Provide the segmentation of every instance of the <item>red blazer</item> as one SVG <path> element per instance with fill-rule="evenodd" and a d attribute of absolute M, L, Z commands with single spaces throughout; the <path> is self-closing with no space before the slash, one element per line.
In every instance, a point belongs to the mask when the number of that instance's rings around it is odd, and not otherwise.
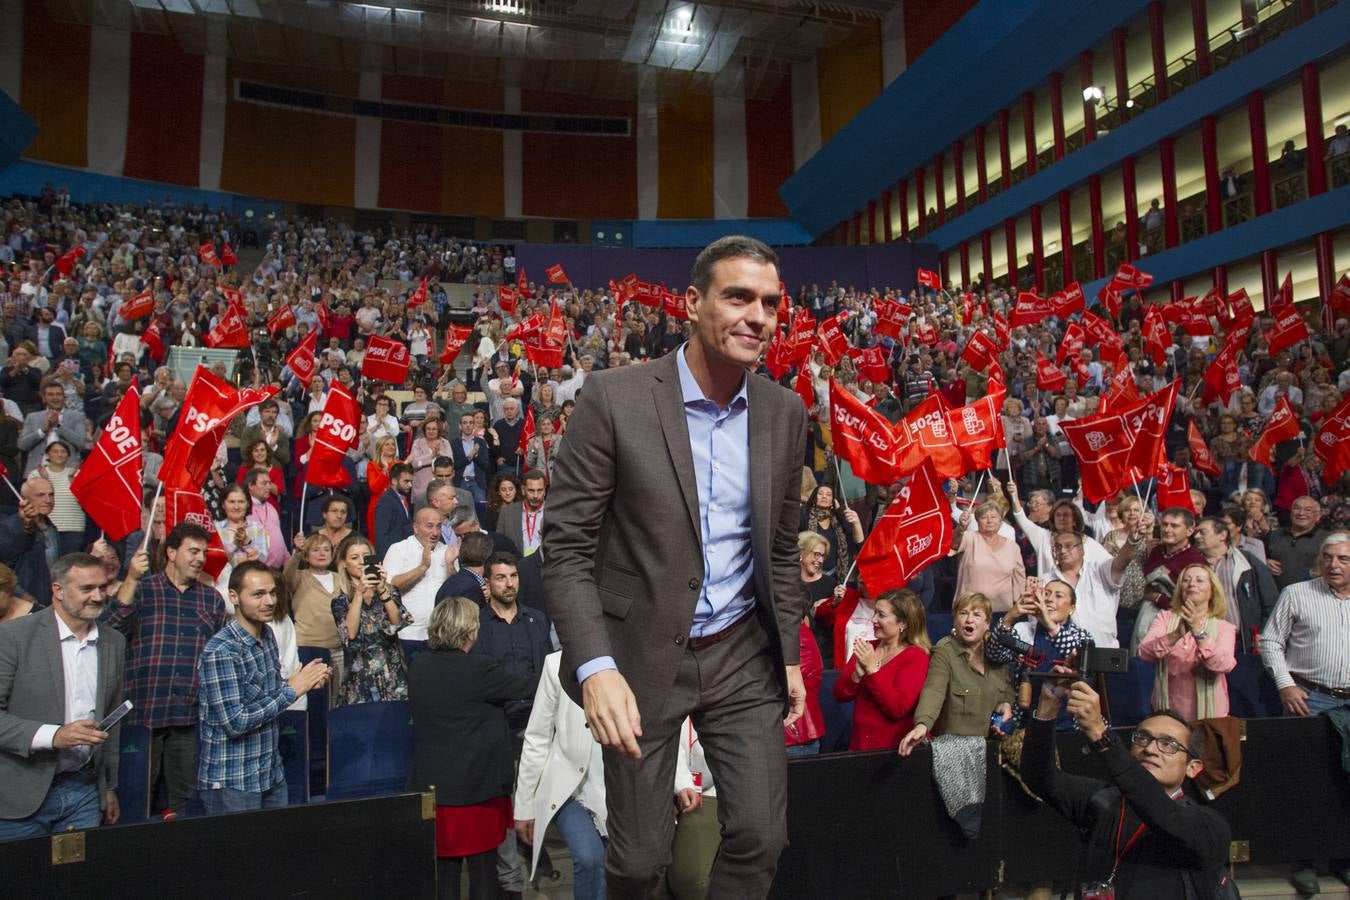
<path fill-rule="evenodd" d="M 820 705 L 819 692 L 823 677 L 823 660 L 810 627 L 803 623 L 800 633 L 800 664 L 806 693 L 805 710 L 801 718 L 791 726 L 785 728 L 785 745 L 791 746 L 809 743 L 823 737 L 825 732 L 824 720 Z"/>
<path fill-rule="evenodd" d="M 859 683 L 852 680 L 852 669 L 842 672 L 833 689 L 835 699 L 840 702 L 854 701 L 853 720 L 850 750 L 897 749 L 904 735 L 913 728 L 915 711 L 929 667 L 929 653 L 920 647 L 910 646 L 887 662 L 875 673 L 865 676 Z"/>

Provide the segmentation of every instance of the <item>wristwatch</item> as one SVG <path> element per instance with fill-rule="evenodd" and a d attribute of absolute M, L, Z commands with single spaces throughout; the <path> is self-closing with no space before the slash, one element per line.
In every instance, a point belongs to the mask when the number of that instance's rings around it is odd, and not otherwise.
<path fill-rule="evenodd" d="M 1193 639 L 1198 642 L 1208 637 L 1206 630 L 1201 630 L 1192 632 Z"/>
<path fill-rule="evenodd" d="M 1087 746 L 1097 753 L 1103 753 L 1110 749 L 1116 742 L 1116 737 L 1109 729 L 1101 738 L 1095 741 L 1090 741 Z"/>

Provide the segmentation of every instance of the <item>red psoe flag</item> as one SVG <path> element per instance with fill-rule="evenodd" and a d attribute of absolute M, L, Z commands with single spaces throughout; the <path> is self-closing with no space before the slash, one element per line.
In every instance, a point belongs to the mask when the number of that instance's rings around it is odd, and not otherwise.
<path fill-rule="evenodd" d="M 169 438 L 160 472 L 160 479 L 166 487 L 197 489 L 207 478 L 218 447 L 232 417 L 278 392 L 276 387 L 240 390 L 199 364 L 184 400 L 178 426 Z"/>
<path fill-rule="evenodd" d="M 285 363 L 303 384 L 307 387 L 317 368 L 316 360 L 317 330 L 311 330 L 305 336 L 287 356 Z"/>
<path fill-rule="evenodd" d="M 361 369 L 362 376 L 401 386 L 406 379 L 410 365 L 411 357 L 408 347 L 398 340 L 378 335 L 370 335 Z"/>
<path fill-rule="evenodd" d="M 1249 451 L 1251 459 L 1273 469 L 1272 451 L 1277 444 L 1296 438 L 1301 433 L 1298 417 L 1289 403 L 1287 397 L 1281 396 L 1257 441 L 1253 443 Z"/>
<path fill-rule="evenodd" d="M 1322 475 L 1325 484 L 1334 484 L 1350 466 L 1350 397 L 1346 397 L 1323 422 L 1313 445 L 1314 453 L 1325 463 Z"/>
<path fill-rule="evenodd" d="M 1245 289 L 1239 289 L 1237 293 L 1227 297 L 1227 302 L 1231 318 L 1236 326 L 1248 324 L 1255 319 L 1255 309 Z"/>
<path fill-rule="evenodd" d="M 319 487 L 342 488 L 350 483 L 350 476 L 343 464 L 346 452 L 356 446 L 361 410 L 354 397 L 342 383 L 334 381 L 326 397 L 319 425 L 315 432 L 309 457 L 305 464 L 305 483 Z"/>
<path fill-rule="evenodd" d="M 205 337 L 206 346 L 217 348 L 246 348 L 252 346 L 242 310 L 235 302 L 229 302 L 217 325 Z"/>
<path fill-rule="evenodd" d="M 529 297 L 529 290 L 525 267 L 521 266 L 519 269 L 516 285 L 518 290 L 522 296 Z"/>
<path fill-rule="evenodd" d="M 227 242 L 223 242 L 220 254 L 220 260 L 224 266 L 234 266 L 238 264 L 238 257 Z"/>
<path fill-rule="evenodd" d="M 1005 447 L 1006 443 L 1000 415 L 1007 389 L 1002 383 L 991 381 L 988 393 L 971 404 L 948 410 L 946 414 L 948 428 L 962 461 L 963 474 L 992 467 L 997 449 Z"/>
<path fill-rule="evenodd" d="M 1091 502 L 1100 502 L 1119 493 L 1124 472 L 1132 444 L 1131 436 L 1127 433 L 1121 413 L 1115 412 L 1081 419 L 1062 421 L 1060 426 L 1080 464 L 1081 482 L 1083 494 Z"/>
<path fill-rule="evenodd" d="M 1188 425 L 1188 445 L 1191 451 L 1192 464 L 1197 471 L 1216 477 L 1221 476 L 1221 469 L 1194 422 L 1190 421 Z"/>
<path fill-rule="evenodd" d="M 994 329 L 995 335 L 998 341 L 1000 352 L 1007 350 L 1010 345 L 1011 331 L 1011 326 L 1008 321 L 995 312 L 991 317 Z"/>
<path fill-rule="evenodd" d="M 1061 291 L 1048 298 L 1051 308 L 1052 315 L 1062 319 L 1077 312 L 1085 311 L 1085 299 L 1080 283 L 1076 281 L 1070 284 Z"/>
<path fill-rule="evenodd" d="M 1341 275 L 1329 296 L 1329 302 L 1331 309 L 1338 313 L 1350 315 L 1350 273 Z"/>
<path fill-rule="evenodd" d="M 883 298 L 873 302 L 873 309 L 877 319 L 874 329 L 879 334 L 895 340 L 900 340 L 901 331 L 909 314 L 908 308 L 897 302 Z"/>
<path fill-rule="evenodd" d="M 519 297 L 519 289 L 506 285 L 499 285 L 497 293 L 498 305 L 504 314 L 514 316 L 516 313 Z"/>
<path fill-rule="evenodd" d="M 866 482 L 879 485 L 888 485 L 899 479 L 902 474 L 899 464 L 899 448 L 896 436 L 889 422 L 879 413 L 864 404 L 830 378 L 829 385 L 831 432 L 835 454 L 849 462 L 854 473 Z"/>
<path fill-rule="evenodd" d="M 152 320 L 140 337 L 140 342 L 146 345 L 150 355 L 156 362 L 161 362 L 165 355 L 165 348 L 160 323 L 156 320 Z"/>
<path fill-rule="evenodd" d="M 794 390 L 802 400 L 809 413 L 816 404 L 816 396 L 811 372 L 808 366 L 802 365 L 794 382 Z"/>
<path fill-rule="evenodd" d="M 203 571 L 212 578 L 218 578 L 228 563 L 227 553 L 200 491 L 194 488 L 166 486 L 163 493 L 166 519 L 165 524 L 166 533 L 182 522 L 190 522 L 203 528 L 208 533 L 208 544 Z"/>
<path fill-rule="evenodd" d="M 410 310 L 426 303 L 428 295 L 427 278 L 423 277 L 418 286 L 411 294 L 406 304 L 406 308 Z"/>
<path fill-rule="evenodd" d="M 122 319 L 130 321 L 145 317 L 154 311 L 154 297 L 151 289 L 147 288 L 136 295 L 126 300 L 122 305 L 119 313 Z"/>
<path fill-rule="evenodd" d="M 1038 389 L 1056 392 L 1062 390 L 1067 382 L 1067 375 L 1047 358 L 1038 349 L 1036 368 L 1036 384 Z"/>
<path fill-rule="evenodd" d="M 1062 366 L 1067 358 L 1077 356 L 1084 345 L 1086 337 L 1083 327 L 1077 322 L 1070 322 L 1066 327 L 1056 354 L 1055 365 Z"/>
<path fill-rule="evenodd" d="M 1165 363 L 1167 349 L 1173 343 L 1165 322 L 1156 306 L 1150 305 L 1146 310 L 1142 331 L 1145 341 L 1145 349 L 1152 357 L 1156 365 L 1161 366 Z"/>
<path fill-rule="evenodd" d="M 790 370 L 795 363 L 790 358 L 790 349 L 785 339 L 780 335 L 776 335 L 772 340 L 764 356 L 763 362 L 773 380 L 778 381 Z"/>
<path fill-rule="evenodd" d="M 1047 298 L 1043 298 L 1030 291 L 1021 291 L 1018 296 L 1009 317 L 1010 326 L 1015 327 L 1038 323 L 1052 314 L 1051 304 Z"/>
<path fill-rule="evenodd" d="M 1102 305 L 1107 311 L 1111 319 L 1118 320 L 1120 315 L 1123 299 L 1120 292 L 1109 280 L 1099 291 L 1097 296 Z"/>
<path fill-rule="evenodd" d="M 57 271 L 63 276 L 68 277 L 73 269 L 77 261 L 85 255 L 86 251 L 84 246 L 79 245 L 57 258 L 54 265 Z"/>
<path fill-rule="evenodd" d="M 1153 276 L 1144 272 L 1131 264 L 1123 263 L 1112 277 L 1109 283 L 1116 291 L 1121 292 L 1128 290 L 1138 290 L 1149 286 L 1154 281 Z"/>
<path fill-rule="evenodd" d="M 860 357 L 857 361 L 860 373 L 869 381 L 880 383 L 890 383 L 892 375 L 884 353 L 878 345 L 860 351 Z"/>
<path fill-rule="evenodd" d="M 916 280 L 918 285 L 941 291 L 942 288 L 940 278 L 937 272 L 920 267 L 917 269 Z"/>
<path fill-rule="evenodd" d="M 549 283 L 556 284 L 570 284 L 570 279 L 561 264 L 556 264 L 546 269 L 546 276 Z"/>
<path fill-rule="evenodd" d="M 280 332 L 296 325 L 296 319 L 291 305 L 288 303 L 277 310 L 267 319 L 266 326 L 270 335 L 274 337 Z"/>
<path fill-rule="evenodd" d="M 1085 341 L 1090 340 L 1098 350 L 1101 361 L 1109 363 L 1118 370 L 1128 362 L 1128 356 L 1122 338 L 1107 321 L 1090 312 L 1084 311 L 1080 321 L 1085 337 Z"/>
<path fill-rule="evenodd" d="M 789 322 L 791 315 L 791 310 L 792 304 L 785 284 L 781 279 L 779 283 L 780 295 L 779 304 L 776 311 L 776 322 L 775 327 L 783 323 Z"/>
<path fill-rule="evenodd" d="M 199 247 L 199 257 L 204 264 L 215 268 L 221 268 L 221 262 L 216 252 L 212 242 L 204 242 Z"/>
<path fill-rule="evenodd" d="M 95 445 L 78 470 L 70 485 L 70 490 L 84 510 L 111 540 L 120 540 L 141 527 L 143 458 L 141 440 L 139 393 L 134 384 L 126 392 Z"/>
<path fill-rule="evenodd" d="M 1157 504 L 1159 511 L 1174 508 L 1183 508 L 1197 514 L 1190 493 L 1190 481 L 1186 470 L 1170 463 L 1165 463 L 1157 470 Z"/>
<path fill-rule="evenodd" d="M 931 461 L 936 473 L 944 477 L 959 477 L 965 473 L 964 462 L 960 450 L 956 447 L 947 419 L 947 408 L 940 394 L 932 394 L 909 413 L 895 428 L 902 450 L 900 465 L 905 472 L 915 471 L 926 459 Z"/>
<path fill-rule="evenodd" d="M 857 559 L 860 576 L 873 597 L 891 589 L 902 587 L 928 565 L 944 557 L 951 548 L 954 530 L 949 503 L 941 488 L 939 477 L 930 461 L 925 460 L 914 472 L 895 499 L 885 510 L 860 550 Z"/>
<path fill-rule="evenodd" d="M 686 296 L 682 293 L 662 291 L 662 305 L 667 316 L 684 320 L 689 319 L 686 303 Z M 641 294 L 639 298 L 641 303 Z"/>
<path fill-rule="evenodd" d="M 1227 344 L 1206 368 L 1202 377 L 1225 405 L 1230 401 L 1231 396 L 1241 388 L 1240 375 L 1235 359 L 1235 352 L 1232 344 Z"/>
<path fill-rule="evenodd" d="M 1268 335 L 1268 353 L 1272 357 L 1282 351 L 1310 338 L 1310 332 L 1298 308 L 1291 304 L 1276 316 L 1275 322 Z"/>
<path fill-rule="evenodd" d="M 969 363 L 972 368 L 981 371 L 988 369 L 998 352 L 997 342 L 985 332 L 977 329 L 971 335 L 962 353 L 962 359 Z"/>
<path fill-rule="evenodd" d="M 446 364 L 451 364 L 459 354 L 462 348 L 473 332 L 473 327 L 468 325 L 459 326 L 452 323 L 448 325 L 444 348 L 438 358 L 439 362 Z"/>
<path fill-rule="evenodd" d="M 528 409 L 523 425 L 517 448 L 518 452 L 523 455 L 527 452 L 529 443 L 535 435 L 536 429 L 534 409 L 532 404 Z"/>
<path fill-rule="evenodd" d="M 1287 272 L 1285 277 L 1268 311 L 1278 319 L 1284 310 L 1293 307 L 1294 303 L 1292 283 L 1292 272 Z"/>
<path fill-rule="evenodd" d="M 848 341 L 842 331 L 841 325 L 844 313 L 840 313 L 822 322 L 818 330 L 818 345 L 825 354 L 830 365 L 835 365 L 848 349 Z"/>

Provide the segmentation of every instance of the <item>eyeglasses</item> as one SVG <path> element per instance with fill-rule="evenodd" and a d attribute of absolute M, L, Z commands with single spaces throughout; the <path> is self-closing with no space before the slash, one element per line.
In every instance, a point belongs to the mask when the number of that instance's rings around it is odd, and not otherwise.
<path fill-rule="evenodd" d="M 828 557 L 827 551 L 815 550 L 809 552 L 807 555 L 808 558 L 815 558 L 824 559 Z"/>
<path fill-rule="evenodd" d="M 1142 730 L 1136 730 L 1131 737 L 1131 743 L 1135 746 L 1141 748 L 1147 747 L 1151 743 L 1155 743 L 1159 751 L 1166 756 L 1172 756 L 1185 748 L 1183 744 L 1170 736 L 1154 735 Z"/>

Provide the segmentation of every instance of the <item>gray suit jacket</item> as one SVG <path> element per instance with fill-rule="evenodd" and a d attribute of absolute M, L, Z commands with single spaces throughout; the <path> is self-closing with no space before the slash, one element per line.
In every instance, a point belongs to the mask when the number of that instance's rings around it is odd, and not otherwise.
<path fill-rule="evenodd" d="M 27 455 L 24 471 L 25 476 L 41 464 L 46 444 L 44 433 L 47 412 L 45 408 L 25 416 L 18 442 L 19 449 Z M 72 454 L 67 466 L 72 468 L 78 466 L 81 457 L 86 450 L 86 418 L 82 411 L 65 407 L 61 413 L 57 430 L 58 437 L 72 447 Z"/>
<path fill-rule="evenodd" d="M 517 555 L 523 555 L 524 541 L 522 514 L 523 505 L 521 501 L 516 502 L 505 505 L 499 510 L 495 531 L 509 539 L 515 545 Z"/>
<path fill-rule="evenodd" d="M 543 527 L 545 581 L 549 589 L 550 609 L 563 649 L 561 677 L 566 691 L 581 704 L 576 667 L 600 656 L 612 656 L 634 692 L 641 711 L 669 694 L 691 629 L 704 571 L 696 480 L 675 353 L 654 362 L 590 375 L 557 454 Z M 799 630 L 807 601 L 800 581 L 796 543 L 799 521 L 800 472 L 805 448 L 806 420 L 801 398 L 765 378 L 751 374 L 747 386 L 754 582 L 760 623 L 779 663 L 799 663 Z"/>
<path fill-rule="evenodd" d="M 49 607 L 26 617 L 0 624 L 0 786 L 0 819 L 16 819 L 30 817 L 40 807 L 54 779 L 57 759 L 56 751 L 31 752 L 32 739 L 43 724 L 59 724 L 65 722 L 65 696 L 64 673 L 55 612 Z M 98 692 L 94 719 L 100 720 L 121 702 L 126 648 L 125 638 L 108 624 L 100 624 L 98 632 Z M 106 743 L 94 748 L 92 763 L 96 769 L 101 806 L 105 792 L 117 789 L 120 726 L 114 726 Z"/>

